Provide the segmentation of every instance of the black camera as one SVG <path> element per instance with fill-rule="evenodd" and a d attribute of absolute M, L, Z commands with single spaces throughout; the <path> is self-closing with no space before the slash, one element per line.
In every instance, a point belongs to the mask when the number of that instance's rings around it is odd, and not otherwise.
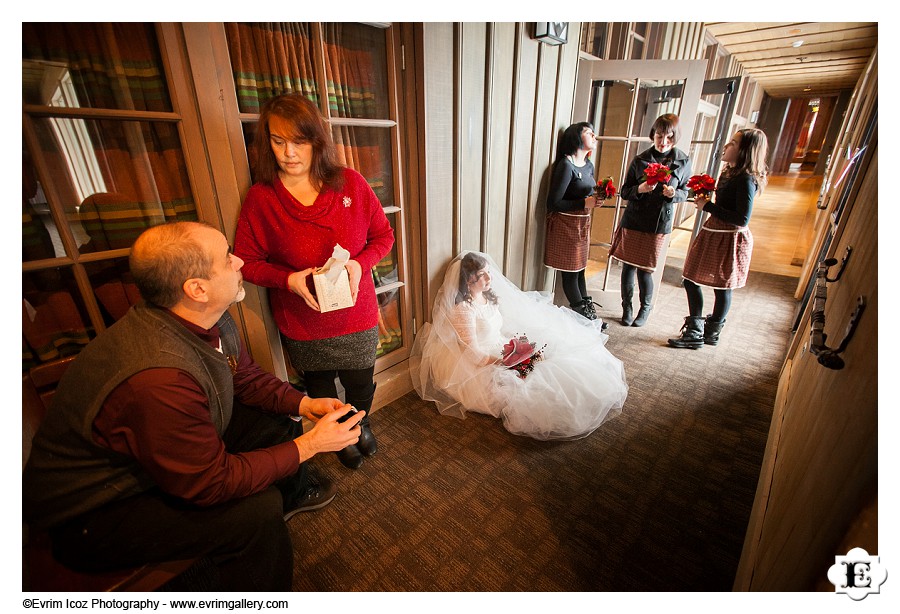
<path fill-rule="evenodd" d="M 351 409 L 342 416 L 337 420 L 338 423 L 342 423 L 346 421 L 353 415 L 359 411 L 355 407 L 351 406 Z"/>

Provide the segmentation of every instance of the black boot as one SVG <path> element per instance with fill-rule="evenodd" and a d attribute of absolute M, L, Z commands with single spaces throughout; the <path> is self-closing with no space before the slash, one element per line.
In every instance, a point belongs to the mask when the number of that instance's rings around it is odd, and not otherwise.
<path fill-rule="evenodd" d="M 635 327 L 640 327 L 644 325 L 648 319 L 652 308 L 652 302 L 653 296 L 652 292 L 645 293 L 644 288 L 640 286 L 639 291 L 639 296 L 641 305 L 637 315 L 631 325 Z"/>
<path fill-rule="evenodd" d="M 344 448 L 336 453 L 341 463 L 346 467 L 350 469 L 356 469 L 360 467 L 363 461 L 363 457 L 357 445 L 353 444 Z"/>
<path fill-rule="evenodd" d="M 725 318 L 720 319 L 715 319 L 712 315 L 708 315 L 705 320 L 704 333 L 704 344 L 716 346 L 718 344 L 720 333 L 726 321 Z"/>
<path fill-rule="evenodd" d="M 631 326 L 635 318 L 632 303 L 632 297 L 630 296 L 628 297 L 623 297 L 622 308 L 623 306 L 623 313 L 621 323 L 624 326 Z"/>
<path fill-rule="evenodd" d="M 704 344 L 704 317 L 689 316 L 685 318 L 685 322 L 681 330 L 681 337 L 668 339 L 668 345 L 675 348 L 681 348 L 700 349 Z"/>
<path fill-rule="evenodd" d="M 584 315 L 590 320 L 600 320 L 601 324 L 601 331 L 606 331 L 609 325 L 596 314 L 595 306 L 601 306 L 598 304 L 593 302 L 592 297 L 586 296 L 582 302 L 584 306 Z"/>
<path fill-rule="evenodd" d="M 354 406 L 358 410 L 366 412 L 366 416 L 360 421 L 361 434 L 356 446 L 361 453 L 366 456 L 373 456 L 377 451 L 377 442 L 373 433 L 370 427 L 370 417 L 369 413 L 373 404 L 375 385 L 373 382 L 373 390 L 372 394 L 368 399 L 361 401 L 355 401 Z"/>
<path fill-rule="evenodd" d="M 586 298 L 574 303 L 570 303 L 570 308 L 580 315 L 590 320 L 596 319 L 596 315 L 593 309 L 593 306 L 591 302 L 588 298 Z"/>
<path fill-rule="evenodd" d="M 647 321 L 652 310 L 652 295 L 645 298 L 647 299 L 642 299 L 640 308 L 637 315 L 632 322 L 632 326 L 637 327 L 643 326 Z"/>

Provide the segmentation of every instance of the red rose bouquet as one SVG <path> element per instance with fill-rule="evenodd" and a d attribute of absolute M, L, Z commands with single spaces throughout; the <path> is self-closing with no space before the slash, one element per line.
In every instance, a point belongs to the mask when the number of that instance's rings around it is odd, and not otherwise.
<path fill-rule="evenodd" d="M 658 183 L 666 183 L 671 175 L 672 173 L 668 166 L 657 163 L 650 163 L 644 171 L 643 180 L 650 186 L 654 186 Z"/>
<path fill-rule="evenodd" d="M 536 344 L 530 342 L 525 334 L 515 336 L 503 346 L 501 357 L 504 366 L 517 372 L 518 377 L 524 379 L 534 368 L 536 362 L 542 360 L 542 352 L 546 345 L 539 349 L 536 348 Z"/>
<path fill-rule="evenodd" d="M 613 198 L 617 195 L 617 190 L 613 182 L 611 177 L 607 177 L 597 182 L 595 189 L 595 195 L 602 200 L 608 200 Z"/>
<path fill-rule="evenodd" d="M 715 191 L 716 185 L 715 179 L 713 179 L 709 174 L 701 174 L 697 175 L 693 175 L 688 181 L 686 186 L 693 191 L 696 196 L 708 196 L 710 193 Z"/>

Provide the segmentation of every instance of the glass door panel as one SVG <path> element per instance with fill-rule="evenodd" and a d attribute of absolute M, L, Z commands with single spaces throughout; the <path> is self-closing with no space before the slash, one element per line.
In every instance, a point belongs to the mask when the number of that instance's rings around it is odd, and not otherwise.
<path fill-rule="evenodd" d="M 319 104 L 318 63 L 310 23 L 291 23 L 269 22 L 265 23 L 225 23 L 225 30 L 232 67 L 239 109 L 241 113 L 259 113 L 260 108 L 269 98 L 286 93 L 300 93 Z"/>
<path fill-rule="evenodd" d="M 646 80 L 638 79 L 637 96 L 634 102 L 634 115 L 632 126 L 631 137 L 646 137 L 649 143 L 649 132 L 656 118 L 669 112 L 680 116 L 683 81 L 679 80 L 665 83 L 657 80 Z"/>
<path fill-rule="evenodd" d="M 383 29 L 361 24 L 349 23 L 323 23 L 325 69 L 328 92 L 328 107 L 332 117 L 376 119 L 386 119 L 390 118 L 387 78 L 387 58 L 385 34 Z"/>
<path fill-rule="evenodd" d="M 76 354 L 96 335 L 71 267 L 53 267 L 23 273 L 22 283 L 23 297 L 23 370 L 45 362 Z"/>
<path fill-rule="evenodd" d="M 635 84 L 631 82 L 615 81 L 599 81 L 593 85 L 593 113 L 595 132 L 598 136 L 611 137 L 627 137 L 629 128 L 629 117 L 631 110 Z"/>
<path fill-rule="evenodd" d="M 89 339 L 119 319 L 138 298 L 128 270 L 127 255 L 134 240 L 146 227 L 171 221 L 199 219 L 182 141 L 183 116 L 173 111 L 171 83 L 164 70 L 168 64 L 157 33 L 174 29 L 145 23 L 23 23 L 22 90 L 23 114 L 23 369 L 79 352 Z"/>
<path fill-rule="evenodd" d="M 127 257 L 109 260 L 86 263 L 85 268 L 90 283 L 103 315 L 106 325 L 110 325 L 122 317 L 132 305 L 137 304 L 140 300 L 140 296 L 131 274 Z"/>
<path fill-rule="evenodd" d="M 376 354 L 376 358 L 380 358 L 401 348 L 403 344 L 401 309 L 402 305 L 399 288 L 377 294 L 379 312 L 378 327 L 379 337 Z"/>
<path fill-rule="evenodd" d="M 388 207 L 394 205 L 393 161 L 391 155 L 391 134 L 390 129 L 375 127 L 363 127 L 336 125 L 333 129 L 333 136 L 341 163 L 360 172 L 370 185 L 383 206 Z"/>
<path fill-rule="evenodd" d="M 373 277 L 376 288 L 376 292 L 381 288 L 392 285 L 396 285 L 400 280 L 398 262 L 398 255 L 397 244 L 395 240 L 395 244 L 385 257 L 374 266 L 373 271 Z M 398 233 L 397 222 L 397 213 L 389 212 L 386 216 L 396 235 Z"/>
<path fill-rule="evenodd" d="M 405 358 L 412 340 L 404 331 L 412 327 L 406 314 L 410 298 L 405 278 L 405 227 L 399 164 L 397 109 L 398 93 L 391 90 L 393 79 L 392 28 L 355 23 L 267 24 L 225 24 L 241 118 L 244 141 L 251 166 L 255 158 L 253 150 L 259 106 L 270 97 L 289 92 L 300 92 L 316 102 L 329 125 L 341 164 L 358 171 L 366 180 L 379 200 L 395 233 L 395 246 L 372 270 L 380 313 L 377 372 Z"/>
<path fill-rule="evenodd" d="M 683 138 L 676 144 L 684 151 L 689 151 L 689 143 L 705 73 L 705 61 L 603 61 L 586 59 L 580 61 L 579 70 L 589 70 L 591 86 L 590 91 L 577 91 L 575 108 L 590 108 L 589 120 L 595 125 L 598 142 L 594 165 L 599 179 L 611 176 L 617 188 L 621 187 L 631 161 L 637 154 L 652 145 L 649 136 L 651 126 L 657 117 L 665 113 L 679 114 Z M 624 203 L 618 195 L 592 211 L 591 248 L 588 265 L 592 272 L 603 271 L 602 291 L 607 290 L 610 271 L 608 250 L 616 227 L 620 221 Z M 588 96 L 589 104 L 578 102 Z M 661 266 L 654 275 L 661 276 Z"/>
<path fill-rule="evenodd" d="M 129 248 L 140 233 L 148 227 L 172 221 L 197 220 L 197 214 L 181 149 L 177 127 L 174 123 L 68 118 L 42 118 L 34 120 L 34 128 L 41 146 L 41 156 L 53 175 L 55 190 L 80 253 Z"/>
<path fill-rule="evenodd" d="M 23 70 L 23 100 L 24 104 L 73 108 L 97 108 L 170 112 L 172 108 L 154 26 L 148 23 L 22 23 Z"/>

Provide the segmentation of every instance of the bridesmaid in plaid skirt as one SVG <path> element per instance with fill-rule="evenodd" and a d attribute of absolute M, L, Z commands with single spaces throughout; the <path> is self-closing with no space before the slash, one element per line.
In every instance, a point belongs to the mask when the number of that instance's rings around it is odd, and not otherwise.
<path fill-rule="evenodd" d="M 691 174 L 691 163 L 687 154 L 674 146 L 680 137 L 679 117 L 670 113 L 659 116 L 652 125 L 649 136 L 654 141 L 651 147 L 635 156 L 630 165 L 622 185 L 621 196 L 628 204 L 613 237 L 610 254 L 622 262 L 621 291 L 623 312 L 621 325 L 639 327 L 646 323 L 652 309 L 654 290 L 653 275 L 666 240 L 673 229 L 675 204 L 686 200 L 688 193 L 687 182 Z M 647 177 L 647 171 L 651 164 L 661 164 L 672 172 L 666 180 Z M 640 306 L 636 317 L 633 310 L 633 296 L 636 278 L 638 286 Z"/>
<path fill-rule="evenodd" d="M 755 195 L 764 189 L 767 182 L 766 158 L 768 150 L 766 134 L 757 129 L 738 130 L 725 146 L 722 159 L 726 166 L 718 179 L 714 203 L 707 194 L 698 194 L 695 199 L 697 210 L 709 213 L 709 217 L 691 245 L 684 264 L 683 277 L 690 315 L 686 317 L 680 337 L 667 340 L 670 347 L 698 349 L 705 344 L 717 345 L 726 315 L 730 308 L 732 289 L 744 287 L 748 275 L 754 238 L 748 227 Z M 714 289 L 715 301 L 713 313 L 703 318 L 703 298 L 701 285 Z"/>
<path fill-rule="evenodd" d="M 589 319 L 598 321 L 602 331 L 608 327 L 596 314 L 592 297 L 587 294 L 585 271 L 589 254 L 590 238 L 591 210 L 599 204 L 595 192 L 594 166 L 588 156 L 598 144 L 592 125 L 587 122 L 579 122 L 568 127 L 560 138 L 557 147 L 557 157 L 553 167 L 547 199 L 547 214 L 544 265 L 560 271 L 563 289 L 573 311 Z"/>

